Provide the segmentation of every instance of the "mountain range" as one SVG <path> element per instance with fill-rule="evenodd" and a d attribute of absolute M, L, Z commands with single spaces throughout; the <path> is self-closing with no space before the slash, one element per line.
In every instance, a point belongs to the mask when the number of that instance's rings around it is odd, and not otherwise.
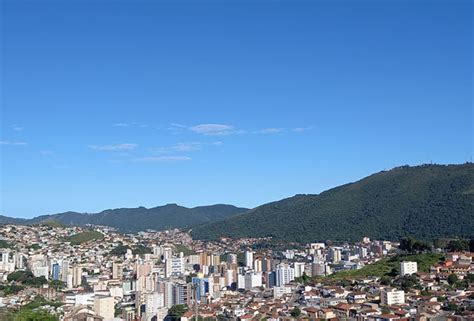
<path fill-rule="evenodd" d="M 174 204 L 148 208 L 143 207 L 112 209 L 93 214 L 88 214 L 73 212 L 39 216 L 32 219 L 22 219 L 0 216 L 0 224 L 38 224 L 48 222 L 57 222 L 67 225 L 82 225 L 91 224 L 111 226 L 123 232 L 135 232 L 148 229 L 161 230 L 171 228 L 191 229 L 193 238 L 209 240 L 221 237 L 272 237 L 277 240 L 301 242 L 308 242 L 329 240 L 340 241 L 355 241 L 367 236 L 377 239 L 395 240 L 408 236 L 428 240 L 444 237 L 474 237 L 474 164 L 468 163 L 460 165 L 439 165 L 403 166 L 371 175 L 358 181 L 340 186 L 318 194 L 298 195 L 250 209 L 221 204 L 188 208 Z"/>
<path fill-rule="evenodd" d="M 248 211 L 248 209 L 222 204 L 189 208 L 173 204 L 149 208 L 142 207 L 134 208 L 128 208 L 110 209 L 97 213 L 88 214 L 69 211 L 64 213 L 38 216 L 31 219 L 20 219 L 3 216 L 0 216 L 0 224 L 38 224 L 50 222 L 57 222 L 65 225 L 80 226 L 88 224 L 111 226 L 123 232 L 136 232 L 148 229 L 162 230 L 172 228 L 185 228 L 205 223 L 224 219 L 229 216 Z"/>
<path fill-rule="evenodd" d="M 344 241 L 355 241 L 367 236 L 377 239 L 396 240 L 408 236 L 428 240 L 443 237 L 474 237 L 474 164 L 468 163 L 461 165 L 427 165 L 411 167 L 403 166 L 371 175 L 359 181 L 334 188 L 317 195 L 299 195 L 260 206 L 245 213 L 227 218 L 223 220 L 195 227 L 192 232 L 193 238 L 202 239 L 215 239 L 221 236 L 238 237 L 271 237 L 281 240 L 301 242 L 309 242 L 329 240 Z"/>

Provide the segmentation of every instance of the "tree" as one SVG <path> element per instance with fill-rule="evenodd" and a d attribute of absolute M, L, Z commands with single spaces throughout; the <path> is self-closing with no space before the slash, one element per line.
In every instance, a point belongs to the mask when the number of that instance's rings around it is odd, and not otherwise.
<path fill-rule="evenodd" d="M 457 275 L 453 273 L 448 276 L 447 280 L 450 285 L 453 285 L 457 283 L 458 281 L 459 280 Z"/>
<path fill-rule="evenodd" d="M 406 275 L 402 277 L 399 280 L 401 288 L 405 291 L 408 291 L 414 287 L 416 287 L 419 285 L 419 281 L 416 275 Z"/>
<path fill-rule="evenodd" d="M 168 315 L 174 320 L 179 320 L 180 318 L 188 309 L 187 305 L 181 304 L 177 304 L 179 305 L 173 305 L 168 311 Z"/>
<path fill-rule="evenodd" d="M 452 240 L 449 242 L 447 247 L 448 251 L 453 252 L 457 252 L 468 251 L 469 249 L 469 244 L 467 240 L 457 239 L 456 240 Z"/>
<path fill-rule="evenodd" d="M 129 248 L 128 246 L 124 246 L 121 242 L 118 246 L 111 250 L 110 254 L 113 255 L 120 256 L 125 255 L 127 251 Z"/>
<path fill-rule="evenodd" d="M 382 285 L 386 285 L 386 286 L 391 284 L 391 278 L 388 276 L 383 276 L 382 278 L 381 276 L 380 282 Z"/>
<path fill-rule="evenodd" d="M 458 305 L 454 304 L 456 303 L 449 302 L 446 306 L 446 310 L 451 311 L 456 311 L 456 313 L 459 309 Z"/>
<path fill-rule="evenodd" d="M 11 316 L 7 317 L 7 320 L 18 321 L 57 321 L 58 319 L 57 317 L 45 311 L 34 311 L 27 309 L 21 309 L 18 311 L 13 313 Z"/>
<path fill-rule="evenodd" d="M 465 280 L 469 283 L 474 283 L 474 274 L 470 273 L 465 277 Z"/>
<path fill-rule="evenodd" d="M 414 239 L 414 238 L 409 237 L 407 238 L 403 238 L 400 242 L 399 248 L 404 251 L 408 252 L 409 253 L 418 253 L 427 251 L 431 249 L 431 245 L 426 242 Z"/>
<path fill-rule="evenodd" d="M 300 316 L 301 315 L 301 311 L 298 307 L 294 307 L 290 314 L 292 317 L 296 318 Z"/>

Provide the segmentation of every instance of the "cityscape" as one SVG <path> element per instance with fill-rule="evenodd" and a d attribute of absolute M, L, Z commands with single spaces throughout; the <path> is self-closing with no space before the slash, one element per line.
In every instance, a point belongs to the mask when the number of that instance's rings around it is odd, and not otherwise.
<path fill-rule="evenodd" d="M 0 321 L 474 321 L 474 135 L 473 0 L 0 0 Z"/>
<path fill-rule="evenodd" d="M 446 319 L 459 320 L 470 317 L 474 302 L 473 240 L 442 240 L 434 245 L 411 239 L 404 239 L 400 242 L 375 240 L 365 237 L 355 243 L 334 244 L 330 242 L 302 244 L 274 243 L 268 238 L 221 239 L 214 241 L 193 240 L 189 233 L 177 229 L 162 231 L 147 230 L 136 234 L 123 234 L 105 226 L 68 227 L 53 222 L 36 226 L 4 225 L 0 230 L 2 246 L 0 271 L 3 308 L 20 308 L 15 320 L 20 320 L 22 314 L 37 310 L 36 320 L 54 320 L 59 316 L 61 320 L 193 320 L 258 320 L 329 319 L 381 321 Z"/>

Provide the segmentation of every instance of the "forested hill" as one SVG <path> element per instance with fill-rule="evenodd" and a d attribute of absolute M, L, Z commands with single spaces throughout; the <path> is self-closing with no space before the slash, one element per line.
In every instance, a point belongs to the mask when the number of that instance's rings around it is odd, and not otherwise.
<path fill-rule="evenodd" d="M 173 204 L 149 208 L 142 207 L 134 208 L 123 208 L 106 210 L 99 213 L 92 214 L 88 214 L 73 212 L 67 212 L 58 214 L 38 216 L 32 219 L 16 219 L 4 216 L 0 216 L 0 223 L 9 224 L 37 224 L 49 222 L 57 222 L 66 225 L 80 226 L 87 224 L 105 225 L 116 228 L 123 232 L 134 232 L 143 231 L 149 229 L 161 230 L 171 228 L 187 228 L 191 226 L 224 219 L 230 216 L 247 211 L 249 209 L 236 207 L 232 205 L 225 205 L 221 204 L 189 208 Z"/>
<path fill-rule="evenodd" d="M 257 237 L 271 236 L 277 239 L 292 241 L 307 242 L 328 240 L 349 241 L 359 240 L 366 235 L 372 238 L 396 240 L 407 235 L 426 240 L 442 237 L 474 237 L 474 165 L 470 163 L 461 165 L 425 165 L 413 167 L 404 166 L 374 174 L 359 181 L 341 186 L 316 195 L 300 195 L 263 205 L 247 212 L 215 223 L 207 224 L 194 228 L 192 233 L 194 238 L 203 239 L 214 239 L 221 236 L 240 237 L 252 236 Z"/>

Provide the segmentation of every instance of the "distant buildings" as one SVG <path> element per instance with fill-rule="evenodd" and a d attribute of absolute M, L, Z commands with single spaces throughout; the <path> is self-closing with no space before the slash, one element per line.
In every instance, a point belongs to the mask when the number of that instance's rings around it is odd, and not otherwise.
<path fill-rule="evenodd" d="M 416 279 L 417 285 L 408 290 L 401 286 L 402 276 L 393 276 L 393 288 L 387 288 L 378 277 L 364 276 L 357 277 L 357 283 L 335 283 L 328 275 L 359 268 L 397 254 L 396 243 L 385 241 L 370 241 L 327 246 L 323 243 L 313 243 L 302 246 L 279 249 L 257 246 L 268 240 L 247 238 L 210 241 L 192 240 L 188 234 L 179 230 L 142 232 L 134 234 L 120 234 L 103 230 L 105 237 L 100 243 L 88 242 L 73 246 L 62 240 L 83 228 L 50 228 L 38 226 L 18 226 L 19 233 L 8 232 L 8 227 L 0 227 L 0 231 L 10 243 L 16 244 L 16 249 L 0 249 L 0 280 L 7 281 L 8 270 L 31 270 L 34 274 L 66 282 L 66 287 L 57 286 L 26 287 L 24 291 L 2 297 L 0 303 L 11 309 L 30 302 L 39 294 L 49 300 L 65 303 L 59 307 L 44 307 L 66 321 L 87 320 L 101 321 L 118 320 L 129 321 L 133 320 L 152 321 L 164 320 L 169 309 L 175 305 L 187 304 L 188 310 L 182 320 L 191 320 L 197 307 L 200 317 L 214 319 L 220 316 L 233 320 L 252 320 L 259 315 L 270 320 L 291 320 L 291 313 L 296 305 L 300 308 L 302 318 L 311 320 L 336 318 L 352 321 L 383 321 L 432 320 L 450 313 L 444 309 L 447 302 L 462 306 L 469 306 L 473 287 L 454 292 L 446 279 L 451 274 L 456 274 L 462 283 L 474 270 L 474 253 L 446 253 L 445 260 L 432 266 L 428 272 L 420 273 Z M 400 262 L 401 275 L 417 273 L 417 262 Z M 305 275 L 317 278 L 303 284 L 297 279 Z M 421 295 L 420 289 L 427 289 L 435 295 Z M 136 246 L 146 249 L 146 253 L 136 254 Z M 112 251 L 120 245 L 124 248 L 119 251 Z M 31 243 L 42 245 L 31 249 Z M 186 247 L 190 251 L 183 251 L 178 245 Z M 447 300 L 436 302 L 440 296 Z"/>

